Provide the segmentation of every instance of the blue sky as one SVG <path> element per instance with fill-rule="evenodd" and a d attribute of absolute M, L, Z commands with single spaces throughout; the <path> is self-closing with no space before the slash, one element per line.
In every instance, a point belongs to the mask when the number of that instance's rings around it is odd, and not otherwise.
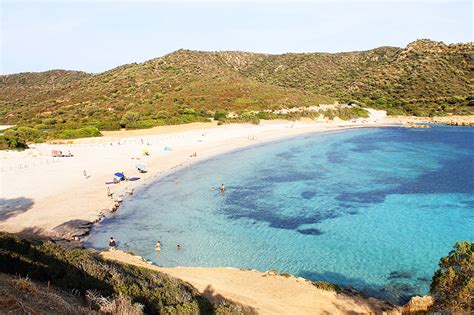
<path fill-rule="evenodd" d="M 236 50 L 271 53 L 298 52 L 332 52 L 364 50 L 386 45 L 402 47 L 419 38 L 428 38 L 449 43 L 473 41 L 473 9 L 471 1 L 393 1 L 351 1 L 347 0 L 286 2 L 282 1 L 248 1 L 234 2 L 222 1 L 146 2 L 80 1 L 68 2 L 58 0 L 54 2 L 0 0 L 1 37 L 0 74 L 30 71 L 40 71 L 52 69 L 71 69 L 92 72 L 100 72 L 126 63 L 140 62 L 163 55 L 181 48 L 200 50 Z"/>

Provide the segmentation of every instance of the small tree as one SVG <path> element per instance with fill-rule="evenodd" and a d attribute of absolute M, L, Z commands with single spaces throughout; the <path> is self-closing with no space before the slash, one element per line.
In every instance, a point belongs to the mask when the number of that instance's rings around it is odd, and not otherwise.
<path fill-rule="evenodd" d="M 20 142 L 26 143 L 27 142 L 39 142 L 43 141 L 42 136 L 42 131 L 29 127 L 19 127 L 17 130 L 17 136 Z"/>
<path fill-rule="evenodd" d="M 123 115 L 121 119 L 120 124 L 123 127 L 127 127 L 127 125 L 135 123 L 140 119 L 140 114 L 136 112 L 130 111 L 128 111 Z"/>
<path fill-rule="evenodd" d="M 225 120 L 227 116 L 227 112 L 222 112 L 219 111 L 215 112 L 213 119 L 218 121 Z"/>
<path fill-rule="evenodd" d="M 448 256 L 441 258 L 439 265 L 440 268 L 434 274 L 430 288 L 430 293 L 435 299 L 436 306 L 440 308 L 446 308 L 456 312 L 460 311 L 470 313 L 473 308 L 474 286 L 474 242 L 461 241 L 455 244 L 453 249 Z"/>

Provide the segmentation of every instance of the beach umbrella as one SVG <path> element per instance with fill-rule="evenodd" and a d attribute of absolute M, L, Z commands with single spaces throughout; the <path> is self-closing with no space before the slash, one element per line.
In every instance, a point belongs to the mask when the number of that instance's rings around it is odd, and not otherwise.
<path fill-rule="evenodd" d="M 117 172 L 113 175 L 116 177 L 120 179 L 121 180 L 125 179 L 125 175 L 121 172 Z"/>

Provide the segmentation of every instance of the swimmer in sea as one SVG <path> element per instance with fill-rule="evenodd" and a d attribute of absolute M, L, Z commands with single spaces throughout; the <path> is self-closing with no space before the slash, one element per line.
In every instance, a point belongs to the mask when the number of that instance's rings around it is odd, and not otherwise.
<path fill-rule="evenodd" d="M 222 182 L 220 189 L 221 192 L 223 193 L 225 191 L 225 187 L 223 183 Z"/>
<path fill-rule="evenodd" d="M 161 241 L 160 240 L 156 243 L 155 248 L 156 251 L 161 251 Z"/>

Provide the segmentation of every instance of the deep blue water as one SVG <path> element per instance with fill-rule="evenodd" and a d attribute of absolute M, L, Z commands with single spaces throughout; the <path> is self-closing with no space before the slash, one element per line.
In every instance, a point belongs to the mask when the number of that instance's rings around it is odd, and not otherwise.
<path fill-rule="evenodd" d="M 433 274 L 441 257 L 448 253 L 457 239 L 474 241 L 474 128 L 435 126 L 430 129 L 363 129 L 319 134 L 272 143 L 230 153 L 177 171 L 136 192 L 116 213 L 99 224 L 92 231 L 88 244 L 99 248 L 107 245 L 107 239 L 113 235 L 121 246 L 164 266 L 229 266 L 262 270 L 275 269 L 315 280 L 325 280 L 345 286 L 352 286 L 369 294 L 402 304 L 412 294 L 426 294 Z M 159 255 L 153 250 L 156 240 L 162 240 L 163 248 Z M 226 183 L 224 195 L 217 190 L 221 183 Z M 175 249 L 177 243 L 182 245 L 180 252 Z"/>

